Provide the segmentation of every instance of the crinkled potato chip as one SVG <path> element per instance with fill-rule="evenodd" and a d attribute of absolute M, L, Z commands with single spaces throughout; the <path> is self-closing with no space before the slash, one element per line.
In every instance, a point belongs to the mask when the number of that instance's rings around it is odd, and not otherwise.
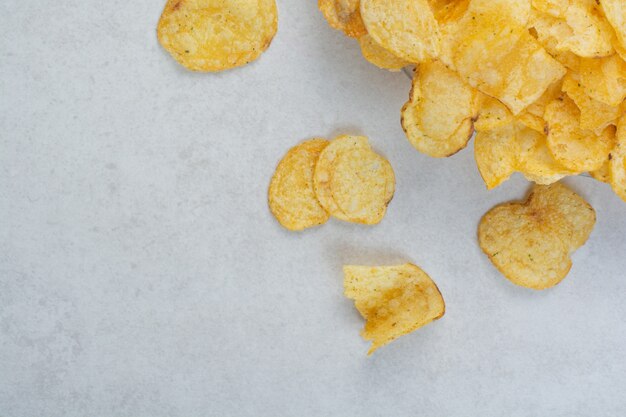
<path fill-rule="evenodd" d="M 313 179 L 315 194 L 322 207 L 333 216 L 341 220 L 350 221 L 350 219 L 341 211 L 332 197 L 331 186 L 331 182 L 333 166 L 336 159 L 342 153 L 359 149 L 365 149 L 369 151 L 371 149 L 367 138 L 363 136 L 341 135 L 331 141 L 331 142 L 321 153 L 316 164 Z"/>
<path fill-rule="evenodd" d="M 518 285 L 538 290 L 551 287 L 559 283 L 568 273 L 572 264 L 570 254 L 585 243 L 595 224 L 595 211 L 584 199 L 560 183 L 547 186 L 536 185 L 525 203 L 510 203 L 497 206 L 485 214 L 478 227 L 478 236 L 480 247 L 499 271 L 512 282 Z"/>
<path fill-rule="evenodd" d="M 614 33 L 608 22 L 604 19 L 601 13 L 595 6 L 584 0 L 571 0 L 570 5 L 565 13 L 565 21 L 573 34 L 560 42 L 560 47 L 566 50 L 570 50 L 579 56 L 593 58 L 608 56 L 614 53 L 613 42 Z"/>
<path fill-rule="evenodd" d="M 611 153 L 611 157 L 609 163 L 609 181 L 614 191 L 620 198 L 626 202 L 626 116 L 623 116 L 618 124 L 617 136 L 617 142 L 615 147 Z"/>
<path fill-rule="evenodd" d="M 332 165 L 330 188 L 332 198 L 342 213 L 352 222 L 371 225 L 379 223 L 384 216 L 388 205 L 393 197 L 395 189 L 395 178 L 393 170 L 389 162 L 368 148 L 363 147 L 338 154 Z"/>
<path fill-rule="evenodd" d="M 473 132 L 472 119 L 475 115 L 475 90 L 459 78 L 458 74 L 448 69 L 439 60 L 420 64 L 415 73 L 409 100 L 403 107 L 401 111 L 401 123 L 407 137 L 413 146 L 421 152 L 434 157 L 447 157 L 457 152 L 466 146 Z"/>
<path fill-rule="evenodd" d="M 194 71 L 220 71 L 244 65 L 258 58 L 269 46 L 277 30 L 277 8 L 274 0 L 168 0 L 158 23 L 157 34 L 160 43 L 182 66 Z"/>
<path fill-rule="evenodd" d="M 592 131 L 580 129 L 580 111 L 574 102 L 569 97 L 565 96 L 559 99 L 555 100 L 546 107 L 545 116 L 549 131 L 547 140 L 548 148 L 556 160 L 566 168 L 575 171 L 592 171 L 600 168 L 609 155 L 615 140 L 613 127 L 609 126 L 598 136 Z"/>
<path fill-rule="evenodd" d="M 570 35 L 570 29 L 562 19 L 558 19 L 546 14 L 533 9 L 530 20 L 529 27 L 530 33 L 537 39 L 550 55 L 566 67 L 574 71 L 578 71 L 579 65 L 580 57 L 562 46 L 561 41 Z"/>
<path fill-rule="evenodd" d="M 587 59 L 581 61 L 580 71 L 581 83 L 586 93 L 594 99 L 611 106 L 618 106 L 623 102 L 626 97 L 626 63 L 617 54 L 609 57 L 600 59 Z"/>
<path fill-rule="evenodd" d="M 434 17 L 427 0 L 361 0 L 361 15 L 369 34 L 377 43 L 397 56 L 411 63 L 419 63 L 431 58 L 436 58 L 440 51 L 440 34 L 437 22 Z"/>
<path fill-rule="evenodd" d="M 367 33 L 367 31 L 361 18 L 360 9 L 360 0 L 318 0 L 318 7 L 331 27 L 335 29 L 343 31 L 346 35 L 355 38 L 359 38 Z"/>
<path fill-rule="evenodd" d="M 563 90 L 576 104 L 580 111 L 580 120 L 579 124 L 581 129 L 586 130 L 592 130 L 595 132 L 601 132 L 610 124 L 614 124 L 621 112 L 620 107 L 613 107 L 594 99 L 587 95 L 580 82 L 578 75 L 569 73 L 565 77 L 563 83 Z"/>
<path fill-rule="evenodd" d="M 415 265 L 408 263 L 403 265 L 374 267 L 366 266 L 344 266 L 344 295 L 353 300 L 358 311 L 366 320 L 365 326 L 361 333 L 362 338 L 373 341 L 368 353 L 369 356 L 380 347 L 429 323 L 442 317 L 445 312 L 445 305 L 442 295 L 433 280 L 421 269 Z"/>
<path fill-rule="evenodd" d="M 313 175 L 316 163 L 320 154 L 329 142 L 324 139 L 311 139 L 291 148 L 279 163 L 273 176 L 269 188 L 268 197 L 270 210 L 281 225 L 290 230 L 296 231 L 325 223 L 329 219 L 329 214 L 319 203 L 316 197 L 313 186 Z"/>
<path fill-rule="evenodd" d="M 392 71 L 398 71 L 410 64 L 410 63 L 396 56 L 392 53 L 376 43 L 368 34 L 359 37 L 359 43 L 361 48 L 362 54 L 366 60 L 380 68 Z"/>

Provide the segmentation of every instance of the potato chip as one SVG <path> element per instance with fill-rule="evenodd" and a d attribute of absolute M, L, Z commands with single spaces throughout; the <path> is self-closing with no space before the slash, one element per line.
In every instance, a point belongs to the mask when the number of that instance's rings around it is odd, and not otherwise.
<path fill-rule="evenodd" d="M 360 12 L 360 0 L 318 0 L 318 7 L 331 27 L 335 29 L 343 31 L 346 35 L 355 38 L 359 38 L 367 33 L 367 31 L 362 20 Z"/>
<path fill-rule="evenodd" d="M 520 150 L 520 154 L 517 161 L 516 170 L 520 172 L 529 180 L 537 184 L 548 185 L 556 182 L 566 176 L 578 173 L 565 168 L 554 159 L 547 146 L 547 139 L 545 133 L 517 124 L 516 139 L 519 144 Z"/>
<path fill-rule="evenodd" d="M 564 21 L 533 9 L 529 23 L 530 33 L 537 39 L 550 55 L 570 70 L 579 71 L 580 57 L 562 46 L 562 40 L 571 36 L 571 30 Z"/>
<path fill-rule="evenodd" d="M 410 64 L 410 63 L 396 56 L 392 53 L 376 43 L 368 34 L 359 37 L 359 42 L 364 58 L 371 63 L 380 68 L 392 71 L 398 71 Z"/>
<path fill-rule="evenodd" d="M 478 235 L 480 247 L 499 271 L 512 282 L 518 285 L 538 290 L 552 287 L 563 280 L 571 268 L 570 254 L 585 243 L 595 224 L 595 211 L 584 199 L 560 183 L 547 186 L 536 185 L 525 203 L 510 203 L 497 206 L 486 213 L 479 224 Z"/>
<path fill-rule="evenodd" d="M 546 107 L 545 116 L 549 130 L 547 141 L 549 150 L 557 161 L 566 168 L 575 171 L 592 171 L 600 168 L 614 145 L 614 131 L 611 126 L 604 130 L 601 134 L 597 135 L 592 131 L 580 129 L 580 112 L 576 105 L 569 97 L 555 100 Z"/>
<path fill-rule="evenodd" d="M 380 347 L 429 323 L 442 317 L 445 312 L 445 305 L 442 295 L 433 280 L 421 269 L 413 264 L 408 263 L 403 265 L 374 267 L 366 266 L 344 266 L 344 292 L 345 296 L 355 301 L 355 305 L 360 314 L 367 320 L 361 334 L 364 339 L 373 341 L 368 353 L 369 356 Z"/>
<path fill-rule="evenodd" d="M 351 222 L 366 224 L 370 225 L 379 223 L 384 216 L 388 205 L 393 197 L 395 189 L 395 178 L 393 170 L 389 162 L 366 147 L 347 151 L 337 155 L 333 162 L 330 184 L 330 189 L 332 198 L 342 213 Z"/>
<path fill-rule="evenodd" d="M 334 139 L 321 153 L 315 166 L 313 181 L 315 194 L 321 206 L 328 212 L 335 217 L 342 220 L 349 221 L 351 220 L 341 211 L 332 197 L 331 186 L 331 182 L 333 166 L 335 161 L 338 156 L 345 152 L 360 149 L 365 149 L 370 150 L 370 146 L 367 138 L 363 136 L 341 135 Z"/>
<path fill-rule="evenodd" d="M 582 60 L 580 68 L 581 83 L 587 95 L 594 99 L 614 107 L 618 106 L 623 102 L 626 97 L 626 63 L 617 54 L 610 57 L 599 59 L 590 59 Z"/>
<path fill-rule="evenodd" d="M 527 127 L 544 134 L 547 130 L 547 125 L 544 119 L 545 108 L 550 102 L 559 97 L 561 94 L 562 81 L 560 80 L 549 86 L 539 99 L 528 106 L 515 118 Z"/>
<path fill-rule="evenodd" d="M 589 97 L 586 93 L 577 74 L 568 73 L 564 79 L 563 84 L 563 90 L 576 104 L 580 111 L 580 120 L 579 125 L 582 130 L 593 130 L 594 132 L 603 131 L 609 124 L 613 124 L 619 116 L 621 112 L 619 107 L 613 107 Z"/>
<path fill-rule="evenodd" d="M 456 68 L 469 84 L 483 92 L 498 99 L 508 106 L 515 116 L 540 97 L 550 85 L 561 78 L 565 73 L 565 68 L 547 53 L 537 40 L 527 33 L 517 34 L 515 27 L 505 26 L 504 22 L 495 22 L 496 26 L 490 25 L 490 21 L 482 22 L 485 18 L 476 20 L 483 25 L 473 30 L 472 36 L 460 42 L 455 55 Z"/>
<path fill-rule="evenodd" d="M 313 176 L 315 165 L 320 154 L 329 142 L 324 139 L 313 139 L 304 142 L 290 149 L 280 162 L 277 167 L 270 184 L 268 195 L 270 210 L 283 227 L 295 231 L 323 224 L 328 220 L 329 214 L 319 203 L 316 197 L 313 186 Z"/>
<path fill-rule="evenodd" d="M 277 8 L 274 0 L 168 0 L 159 21 L 157 31 L 159 42 L 180 64 L 193 71 L 221 71 L 246 64 L 258 58 L 269 46 L 277 30 Z"/>
<path fill-rule="evenodd" d="M 475 138 L 474 147 L 475 158 L 480 174 L 489 190 L 496 187 L 506 180 L 516 171 L 520 149 L 516 136 L 516 127 L 511 123 L 491 130 L 482 131 L 478 131 Z"/>
<path fill-rule="evenodd" d="M 422 64 L 416 69 L 408 102 L 403 107 L 401 113 L 401 123 L 407 137 L 413 146 L 421 152 L 434 157 L 447 157 L 457 152 L 465 147 L 473 132 L 472 119 L 476 114 L 474 89 L 463 82 L 456 73 L 448 69 L 439 60 Z"/>
<path fill-rule="evenodd" d="M 479 132 L 483 131 L 488 131 L 502 127 L 509 124 L 513 121 L 513 116 L 505 105 L 498 100 L 484 94 L 478 93 L 478 106 L 479 110 L 477 118 L 474 123 L 474 129 Z"/>
<path fill-rule="evenodd" d="M 614 53 L 613 42 L 613 30 L 597 8 L 582 0 L 570 1 L 570 5 L 565 13 L 565 20 L 569 28 L 571 28 L 572 35 L 561 41 L 560 47 L 570 51 L 579 56 L 593 58 L 608 56 Z"/>
<path fill-rule="evenodd" d="M 616 135 L 617 139 L 615 148 L 612 150 L 609 165 L 609 181 L 614 191 L 620 198 L 626 202 L 626 116 L 623 116 L 618 124 L 618 127 Z"/>
<path fill-rule="evenodd" d="M 626 5 L 623 0 L 601 0 L 599 3 L 603 9 L 605 17 L 615 31 L 622 48 L 626 47 Z"/>
<path fill-rule="evenodd" d="M 608 160 L 603 163 L 603 164 L 598 170 L 592 171 L 589 172 L 592 178 L 596 179 L 598 181 L 605 183 L 610 183 L 610 177 L 609 160 Z"/>
<path fill-rule="evenodd" d="M 430 58 L 437 57 L 440 51 L 440 35 L 437 22 L 434 17 L 427 0 L 362 0 L 360 9 L 362 18 L 369 34 L 377 43 L 397 56 L 409 62 L 416 63 L 422 62 Z"/>

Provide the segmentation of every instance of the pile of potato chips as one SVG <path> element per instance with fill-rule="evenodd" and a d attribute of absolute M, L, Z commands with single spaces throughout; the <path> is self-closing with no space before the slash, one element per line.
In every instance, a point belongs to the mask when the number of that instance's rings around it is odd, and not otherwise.
<path fill-rule="evenodd" d="M 371 149 L 366 136 L 341 135 L 330 141 L 319 138 L 306 141 L 292 148 L 279 163 L 270 184 L 268 195 L 270 209 L 281 225 L 290 230 L 300 230 L 325 223 L 331 215 L 341 220 L 370 225 L 379 223 L 385 215 L 387 207 L 393 197 L 395 189 L 395 174 L 389 162 Z"/>
<path fill-rule="evenodd" d="M 410 64 L 417 64 L 409 100 L 402 109 L 402 125 L 411 144 L 420 151 L 434 157 L 447 157 L 464 148 L 476 131 L 475 157 L 479 171 L 489 189 L 497 186 L 516 171 L 537 184 L 551 184 L 566 176 L 587 172 L 600 181 L 608 182 L 619 196 L 626 201 L 626 169 L 625 164 L 626 120 L 626 4 L 623 0 L 319 0 L 318 6 L 331 26 L 359 40 L 364 58 L 382 68 L 397 70 Z"/>

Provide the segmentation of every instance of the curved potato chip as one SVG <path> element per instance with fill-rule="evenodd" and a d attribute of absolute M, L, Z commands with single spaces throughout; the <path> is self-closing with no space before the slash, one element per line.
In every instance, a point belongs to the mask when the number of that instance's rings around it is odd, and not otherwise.
<path fill-rule="evenodd" d="M 516 131 L 515 126 L 511 123 L 491 130 L 483 131 L 478 131 L 475 138 L 474 145 L 475 158 L 479 172 L 488 189 L 493 189 L 509 178 L 515 172 L 520 152 L 519 144 L 516 138 Z"/>
<path fill-rule="evenodd" d="M 581 61 L 580 70 L 581 83 L 586 93 L 594 99 L 614 107 L 618 106 L 623 102 L 626 97 L 626 63 L 617 54 L 609 57 L 598 59 L 585 59 Z"/>
<path fill-rule="evenodd" d="M 536 185 L 525 203 L 510 203 L 497 206 L 484 215 L 479 225 L 478 236 L 480 247 L 499 271 L 512 282 L 518 285 L 539 290 L 554 286 L 564 279 L 571 267 L 570 254 L 585 243 L 595 224 L 595 211 L 584 199 L 560 183 L 547 186 Z"/>
<path fill-rule="evenodd" d="M 330 186 L 332 175 L 333 164 L 337 157 L 343 153 L 352 150 L 365 148 L 364 149 L 370 150 L 370 146 L 367 138 L 363 136 L 341 135 L 331 141 L 329 145 L 321 152 L 316 164 L 313 179 L 314 188 L 315 194 L 321 206 L 328 212 L 335 217 L 342 220 L 351 221 L 339 208 L 333 198 Z"/>
<path fill-rule="evenodd" d="M 362 20 L 360 12 L 360 0 L 318 0 L 318 7 L 331 27 L 335 29 L 343 31 L 348 37 L 359 38 L 367 33 L 367 31 Z"/>
<path fill-rule="evenodd" d="M 579 124 L 581 129 L 585 130 L 602 131 L 610 124 L 614 124 L 621 113 L 620 107 L 613 107 L 589 97 L 582 86 L 579 78 L 576 74 L 568 73 L 565 77 L 563 83 L 563 90 L 575 103 L 580 111 L 580 120 Z"/>
<path fill-rule="evenodd" d="M 546 141 L 546 135 L 542 132 L 526 127 L 518 126 L 516 136 L 517 141 L 520 145 L 520 154 L 517 165 L 517 170 L 523 174 L 529 180 L 537 184 L 548 185 L 554 183 L 568 175 L 572 175 L 578 173 L 567 169 L 557 162 L 549 151 Z"/>
<path fill-rule="evenodd" d="M 613 31 L 611 27 L 596 8 L 579 0 L 571 2 L 565 14 L 565 21 L 572 31 L 571 36 L 561 41 L 560 47 L 564 49 L 569 50 L 579 56 L 593 58 L 608 56 L 614 53 L 613 42 Z"/>
<path fill-rule="evenodd" d="M 407 137 L 413 146 L 421 152 L 434 157 L 447 157 L 457 152 L 466 146 L 473 132 L 472 119 L 475 115 L 474 90 L 462 81 L 456 73 L 448 69 L 439 60 L 419 65 L 415 72 L 409 99 L 404 105 L 401 111 L 401 123 Z"/>
<path fill-rule="evenodd" d="M 445 313 L 445 302 L 439 290 L 433 280 L 420 268 L 415 265 L 408 263 L 403 265 L 374 267 L 366 266 L 344 266 L 344 295 L 355 301 L 355 306 L 359 312 L 367 321 L 361 334 L 364 339 L 373 341 L 368 353 L 369 356 L 380 347 L 429 323 L 442 317 Z"/>
<path fill-rule="evenodd" d="M 600 4 L 604 12 L 604 15 L 615 31 L 618 39 L 622 47 L 626 47 L 626 5 L 623 0 L 602 0 Z"/>
<path fill-rule="evenodd" d="M 562 40 L 571 35 L 571 30 L 563 20 L 533 9 L 530 20 L 529 26 L 531 34 L 537 39 L 550 55 L 566 67 L 574 71 L 578 71 L 580 58 L 561 44 Z"/>
<path fill-rule="evenodd" d="M 366 60 L 380 68 L 392 71 L 398 71 L 410 64 L 410 63 L 396 56 L 392 53 L 376 43 L 368 34 L 359 37 L 359 43 L 361 48 L 362 54 Z"/>
<path fill-rule="evenodd" d="M 479 132 L 482 131 L 487 131 L 499 128 L 509 124 L 513 121 L 513 116 L 505 105 L 498 100 L 494 98 L 478 92 L 478 106 L 479 110 L 477 119 L 474 123 L 474 129 Z"/>
<path fill-rule="evenodd" d="M 614 191 L 620 198 L 626 202 L 626 116 L 623 116 L 618 124 L 617 137 L 617 142 L 615 147 L 611 153 L 611 158 L 609 162 L 609 182 Z"/>
<path fill-rule="evenodd" d="M 547 141 L 548 147 L 555 159 L 566 168 L 575 171 L 592 171 L 600 168 L 606 159 L 614 144 L 614 132 L 611 126 L 598 135 L 591 131 L 581 129 L 579 125 L 580 112 L 575 104 L 567 95 L 561 99 L 555 100 L 546 107 L 545 116 L 549 129 Z"/>
<path fill-rule="evenodd" d="M 592 178 L 596 179 L 598 181 L 605 183 L 610 183 L 610 179 L 609 160 L 608 160 L 603 163 L 603 165 L 598 170 L 592 171 L 589 172 Z"/>
<path fill-rule="evenodd" d="M 290 149 L 279 163 L 271 181 L 268 193 L 268 199 L 271 212 L 284 228 L 295 231 L 322 224 L 328 220 L 329 214 L 318 202 L 313 187 L 313 176 L 315 165 L 320 154 L 329 142 L 324 139 L 313 139 L 304 142 Z"/>
<path fill-rule="evenodd" d="M 221 71 L 246 64 L 258 58 L 269 46 L 277 30 L 277 9 L 275 0 L 248 0 L 244 1 L 230 0 L 168 0 L 158 23 L 157 34 L 160 43 L 182 66 L 194 71 Z"/>
<path fill-rule="evenodd" d="M 388 205 L 393 197 L 395 189 L 395 178 L 393 170 L 389 162 L 368 148 L 353 149 L 342 153 L 333 160 L 330 187 L 332 198 L 342 213 L 352 222 L 371 225 L 379 223 L 384 216 Z"/>
<path fill-rule="evenodd" d="M 377 43 L 397 56 L 412 63 L 419 63 L 431 58 L 437 57 L 440 51 L 440 35 L 437 22 L 434 17 L 427 0 L 361 0 L 361 15 L 369 34 Z"/>

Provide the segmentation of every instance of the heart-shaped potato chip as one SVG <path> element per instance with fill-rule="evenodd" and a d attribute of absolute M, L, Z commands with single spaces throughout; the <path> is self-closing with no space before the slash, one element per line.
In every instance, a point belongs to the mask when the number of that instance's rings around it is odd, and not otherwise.
<path fill-rule="evenodd" d="M 570 254 L 585 243 L 595 224 L 596 217 L 594 209 L 581 197 L 561 183 L 556 183 L 548 186 L 535 185 L 527 200 L 522 203 L 509 203 L 496 206 L 484 215 L 478 227 L 478 239 L 481 248 L 500 272 L 508 279 L 518 285 L 538 290 L 551 287 L 562 281 L 568 273 L 572 264 Z"/>

